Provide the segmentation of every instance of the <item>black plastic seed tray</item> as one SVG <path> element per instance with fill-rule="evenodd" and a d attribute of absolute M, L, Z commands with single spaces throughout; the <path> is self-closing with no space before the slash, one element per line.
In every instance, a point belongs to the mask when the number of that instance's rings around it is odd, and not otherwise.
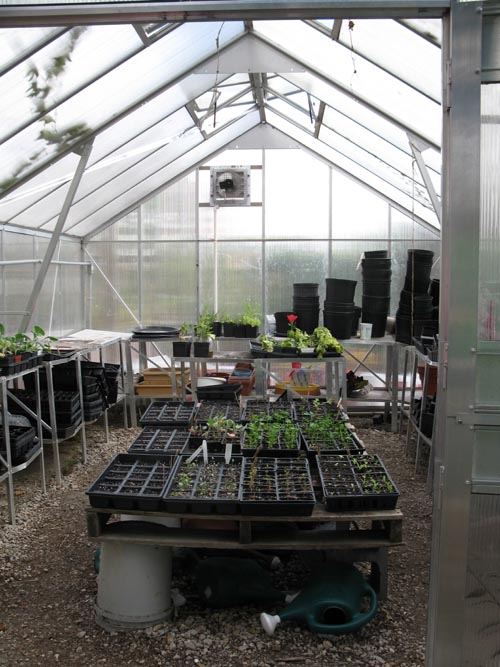
<path fill-rule="evenodd" d="M 37 438 L 35 438 L 31 443 L 27 444 L 19 451 L 14 455 L 12 455 L 12 465 L 15 467 L 27 462 L 33 457 L 36 452 L 40 450 L 41 446 Z"/>
<path fill-rule="evenodd" d="M 293 414 L 292 404 L 287 401 L 274 401 L 274 402 L 258 399 L 251 399 L 246 402 L 242 415 L 242 421 L 249 422 L 253 415 L 262 416 L 272 415 L 278 412 L 284 413 L 291 417 Z"/>
<path fill-rule="evenodd" d="M 315 496 L 312 483 L 308 459 L 286 458 L 243 458 L 243 468 L 241 490 L 241 513 L 248 516 L 311 516 L 315 503 Z"/>
<path fill-rule="evenodd" d="M 175 464 L 178 458 L 174 456 L 164 457 L 160 460 L 155 460 L 150 456 L 145 456 L 125 454 L 118 454 L 86 492 L 93 507 L 110 508 L 121 510 L 132 510 L 153 511 L 162 509 L 162 498 L 169 482 Z"/>
<path fill-rule="evenodd" d="M 240 510 L 240 489 L 242 466 L 242 457 L 233 457 L 227 465 L 223 456 L 210 456 L 206 465 L 203 460 L 203 456 L 199 456 L 191 463 L 186 462 L 189 457 L 180 457 L 171 481 L 164 497 L 164 505 L 167 510 L 174 513 L 221 514 L 237 514 Z"/>
<path fill-rule="evenodd" d="M 200 432 L 191 432 L 190 434 L 187 453 L 193 453 L 205 441 L 207 445 L 207 451 L 211 454 L 220 454 L 225 453 L 227 441 L 231 441 L 232 445 L 231 451 L 233 455 L 239 455 L 241 452 L 241 434 L 238 433 L 231 437 L 224 435 L 217 437 L 213 437 L 209 434 L 201 435 Z"/>
<path fill-rule="evenodd" d="M 103 413 L 106 407 L 103 402 L 104 401 L 100 398 L 90 401 L 84 401 L 83 405 L 84 411 L 84 418 L 86 422 L 94 421 L 98 419 Z"/>
<path fill-rule="evenodd" d="M 319 398 L 312 398 L 296 399 L 291 402 L 294 416 L 297 420 L 301 422 L 305 419 L 316 416 L 331 415 L 339 421 L 346 421 L 347 415 L 344 409 L 337 407 L 336 402 L 331 399 Z"/>
<path fill-rule="evenodd" d="M 56 390 L 54 393 L 54 402 L 56 411 L 65 412 L 71 412 L 79 409 L 80 405 L 79 396 L 78 392 L 74 392 L 61 390 Z M 36 393 L 27 390 L 15 389 L 11 389 L 12 393 L 33 410 L 36 406 Z M 47 392 L 40 392 L 41 407 L 44 412 L 49 410 L 49 397 Z"/>
<path fill-rule="evenodd" d="M 9 431 L 10 447 L 13 457 L 16 452 L 21 450 L 26 445 L 31 445 L 35 438 L 35 431 L 33 427 L 22 427 L 10 426 Z M 5 451 L 4 431 L 3 426 L 0 426 L 0 450 Z"/>
<path fill-rule="evenodd" d="M 129 454 L 144 454 L 157 456 L 170 455 L 181 455 L 186 449 L 189 442 L 189 431 L 186 429 L 159 429 L 152 427 L 146 427 L 142 431 L 136 438 L 131 445 L 128 451 Z"/>
<path fill-rule="evenodd" d="M 363 454 L 365 448 L 354 432 L 350 431 L 344 423 L 332 424 L 331 428 L 322 428 L 320 419 L 316 420 L 313 419 L 302 423 L 300 429 L 304 445 L 306 450 L 310 456 L 320 452 Z"/>
<path fill-rule="evenodd" d="M 327 511 L 358 511 L 395 509 L 399 494 L 396 486 L 379 457 L 372 454 L 363 454 L 362 455 L 323 453 L 316 459 L 322 487 L 323 499 Z"/>
<path fill-rule="evenodd" d="M 139 421 L 142 426 L 155 426 L 159 428 L 173 426 L 186 427 L 191 425 L 195 418 L 197 410 L 197 405 L 191 402 L 171 401 L 153 401 L 148 407 Z"/>
<path fill-rule="evenodd" d="M 221 416 L 226 419 L 230 419 L 239 422 L 240 420 L 240 407 L 237 401 L 231 401 L 215 400 L 211 401 L 207 400 L 202 400 L 197 410 L 196 419 L 196 423 L 205 423 L 209 420 L 215 417 Z"/>

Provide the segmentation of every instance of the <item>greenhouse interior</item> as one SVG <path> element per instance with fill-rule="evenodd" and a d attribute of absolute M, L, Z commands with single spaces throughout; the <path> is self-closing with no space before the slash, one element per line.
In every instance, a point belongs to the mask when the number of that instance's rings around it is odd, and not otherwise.
<path fill-rule="evenodd" d="M 465 0 L 292 0 L 183 0 L 172 2 L 0 0 L 0 91 L 2 95 L 0 175 L 0 665 L 179 665 L 218 666 L 499 667 L 500 513 L 500 227 L 498 222 L 500 119 L 500 3 Z"/>

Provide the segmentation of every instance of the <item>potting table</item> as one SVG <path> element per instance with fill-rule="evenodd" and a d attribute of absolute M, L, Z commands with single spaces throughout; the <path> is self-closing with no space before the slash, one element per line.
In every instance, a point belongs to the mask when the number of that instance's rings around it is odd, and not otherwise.
<path fill-rule="evenodd" d="M 166 528 L 158 535 L 158 524 L 109 521 L 118 512 L 114 509 L 87 508 L 87 526 L 89 539 L 100 542 L 120 542 L 134 544 L 213 549 L 284 551 L 282 550 L 325 551 L 338 560 L 365 562 L 371 563 L 370 581 L 382 600 L 386 597 L 388 578 L 388 548 L 402 545 L 402 512 L 397 509 L 392 510 L 345 512 L 326 512 L 321 504 L 317 504 L 311 516 L 252 517 L 239 515 L 191 514 L 180 515 L 163 512 L 126 511 L 127 516 L 136 515 L 138 521 L 145 522 L 153 518 L 176 518 L 182 520 L 179 528 Z"/>
<path fill-rule="evenodd" d="M 391 418 L 391 430 L 396 433 L 398 429 L 398 392 L 399 370 L 399 355 L 401 344 L 396 341 L 393 335 L 387 335 L 382 338 L 363 340 L 354 337 L 341 342 L 344 346 L 344 352 L 347 362 L 351 360 L 356 363 L 352 369 L 355 374 L 360 368 L 365 370 L 373 376 L 381 383 L 380 387 L 375 386 L 369 394 L 345 399 L 350 412 L 362 409 L 362 403 L 383 403 L 385 407 L 385 414 Z M 373 369 L 375 357 L 380 352 L 385 353 L 385 376 Z"/>

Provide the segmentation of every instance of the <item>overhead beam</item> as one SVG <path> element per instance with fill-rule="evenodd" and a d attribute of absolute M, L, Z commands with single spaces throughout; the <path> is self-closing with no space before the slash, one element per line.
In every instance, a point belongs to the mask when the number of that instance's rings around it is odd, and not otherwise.
<path fill-rule="evenodd" d="M 65 198 L 58 220 L 50 240 L 41 266 L 34 283 L 33 288 L 26 307 L 26 313 L 22 320 L 20 330 L 21 332 L 25 332 L 28 328 L 32 318 L 34 310 L 57 246 L 76 192 L 82 178 L 92 150 L 93 141 L 89 141 L 83 148 L 79 162 Z"/>
<path fill-rule="evenodd" d="M 441 18 L 449 9 L 449 0 L 356 0 L 295 0 L 284 2 L 279 0 L 233 1 L 224 2 L 212 1 L 121 3 L 47 6 L 27 6 L 1 7 L 0 20 L 3 27 L 57 26 L 159 22 L 257 20 L 291 19 L 364 18 Z"/>
<path fill-rule="evenodd" d="M 410 146 L 421 175 L 425 185 L 437 217 L 441 225 L 442 215 L 442 209 L 440 200 L 437 194 L 430 176 L 429 172 L 422 155 L 422 147 L 410 136 L 408 136 Z"/>
<path fill-rule="evenodd" d="M 316 119 L 314 134 L 315 137 L 318 138 L 320 132 L 326 106 L 325 101 L 320 101 L 320 105 Z M 342 26 L 342 19 L 335 19 L 331 30 L 330 35 L 331 39 L 338 42 L 340 37 L 340 34 Z M 308 20 L 307 23 L 316 27 L 317 24 Z"/>
<path fill-rule="evenodd" d="M 264 93 L 262 81 L 262 75 L 259 73 L 250 73 L 249 75 L 253 90 L 254 97 L 259 111 L 259 116 L 262 123 L 266 123 L 265 106 L 264 97 Z"/>

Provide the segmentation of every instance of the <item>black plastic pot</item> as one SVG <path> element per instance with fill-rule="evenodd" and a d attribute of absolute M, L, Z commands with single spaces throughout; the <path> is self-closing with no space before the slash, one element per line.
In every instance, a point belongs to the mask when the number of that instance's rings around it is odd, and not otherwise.
<path fill-rule="evenodd" d="M 354 308 L 352 318 L 351 332 L 351 336 L 355 336 L 357 333 L 359 326 L 359 322 L 361 315 L 362 309 L 358 306 L 354 306 Z"/>
<path fill-rule="evenodd" d="M 363 296 L 390 297 L 391 284 L 391 280 L 381 281 L 371 281 L 363 280 Z"/>
<path fill-rule="evenodd" d="M 367 310 L 373 313 L 383 313 L 388 314 L 390 307 L 390 296 L 386 297 L 366 296 L 368 295 L 363 294 L 362 299 L 362 308 L 363 312 Z"/>
<path fill-rule="evenodd" d="M 415 294 L 427 294 L 429 289 L 430 281 L 429 277 L 421 280 L 415 277 L 412 281 L 411 276 L 407 275 L 405 279 L 404 286 L 404 290 L 412 292 Z"/>
<path fill-rule="evenodd" d="M 289 323 L 288 319 L 287 319 L 289 315 L 296 315 L 295 311 L 291 310 L 287 311 L 282 311 L 274 313 L 276 325 L 276 334 L 282 334 L 286 335 L 288 331 L 289 327 Z"/>
<path fill-rule="evenodd" d="M 383 259 L 387 258 L 388 254 L 388 250 L 375 250 L 373 251 L 365 251 L 364 253 L 364 257 L 368 259 Z"/>
<path fill-rule="evenodd" d="M 429 322 L 429 320 L 423 319 L 414 319 L 403 317 L 399 312 L 396 316 L 396 341 L 408 344 L 412 344 L 413 341 L 413 337 L 421 335 L 423 329 Z"/>
<path fill-rule="evenodd" d="M 195 341 L 193 344 L 193 355 L 196 357 L 208 357 L 210 349 L 210 342 L 200 341 Z"/>
<path fill-rule="evenodd" d="M 173 357 L 188 357 L 190 356 L 192 344 L 191 341 L 176 341 L 172 343 L 173 351 Z"/>
<path fill-rule="evenodd" d="M 409 261 L 412 257 L 417 262 L 433 263 L 434 252 L 430 250 L 422 249 L 408 249 L 408 257 Z"/>
<path fill-rule="evenodd" d="M 224 337 L 234 337 L 234 328 L 235 326 L 233 322 L 224 322 L 223 325 L 223 333 Z"/>
<path fill-rule="evenodd" d="M 357 281 L 342 279 L 328 278 L 330 279 L 326 279 L 326 299 L 329 301 L 350 302 L 354 301 L 354 297 Z"/>
<path fill-rule="evenodd" d="M 234 325 L 234 337 L 239 338 L 245 338 L 246 336 L 246 325 L 239 323 L 235 324 Z"/>
<path fill-rule="evenodd" d="M 317 309 L 305 310 L 306 309 L 297 310 L 298 319 L 296 323 L 297 327 L 310 334 L 318 327 L 319 319 L 319 308 L 315 308 Z"/>
<path fill-rule="evenodd" d="M 258 336 L 258 332 L 259 330 L 258 326 L 246 325 L 245 326 L 245 337 L 250 338 L 255 338 Z"/>
<path fill-rule="evenodd" d="M 391 258 L 367 258 L 362 260 L 362 265 L 363 269 L 381 269 L 387 270 L 391 268 Z"/>
<path fill-rule="evenodd" d="M 293 305 L 294 309 L 302 306 L 309 307 L 319 306 L 319 302 L 320 300 L 318 295 L 313 297 L 293 297 Z"/>
<path fill-rule="evenodd" d="M 212 325 L 212 329 L 213 333 L 216 337 L 221 337 L 223 334 L 223 323 L 218 321 L 214 321 Z"/>
<path fill-rule="evenodd" d="M 317 296 L 319 287 L 318 283 L 293 283 L 293 295 L 297 297 Z"/>
<path fill-rule="evenodd" d="M 354 302 L 340 302 L 328 300 L 324 300 L 324 309 L 327 310 L 339 312 L 349 312 L 353 310 L 354 306 Z"/>
<path fill-rule="evenodd" d="M 440 279 L 432 279 L 430 285 L 429 289 L 429 293 L 432 298 L 433 306 L 438 307 L 439 306 L 440 284 Z"/>
<path fill-rule="evenodd" d="M 348 339 L 351 337 L 351 333 L 353 316 L 353 311 L 349 312 L 340 312 L 336 313 L 332 312 L 324 311 L 323 317 L 324 325 L 330 331 L 332 335 L 338 339 Z"/>
<path fill-rule="evenodd" d="M 381 269 L 377 268 L 371 269 L 363 266 L 362 271 L 362 275 L 363 281 L 381 281 L 390 280 L 392 275 L 392 269 Z"/>
<path fill-rule="evenodd" d="M 362 311 L 362 323 L 372 323 L 372 338 L 384 337 L 385 333 L 386 326 L 387 320 L 387 313 L 379 313 L 370 311 L 363 308 Z"/>

